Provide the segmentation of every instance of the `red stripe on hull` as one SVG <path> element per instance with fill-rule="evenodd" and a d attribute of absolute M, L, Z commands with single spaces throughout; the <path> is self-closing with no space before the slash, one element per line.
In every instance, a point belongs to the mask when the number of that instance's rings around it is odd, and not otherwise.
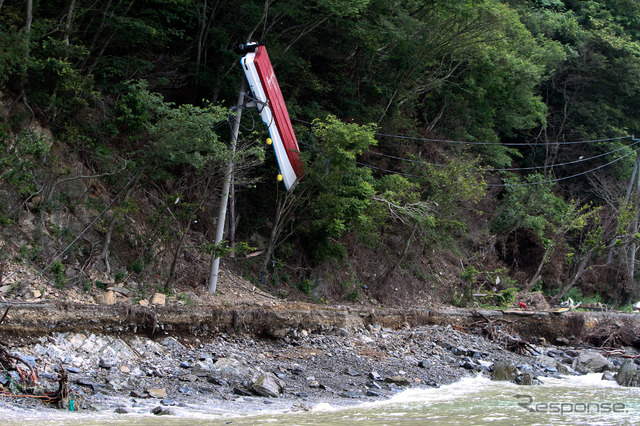
<path fill-rule="evenodd" d="M 276 126 L 280 135 L 288 157 L 295 174 L 299 177 L 304 174 L 304 168 L 302 162 L 299 157 L 299 149 L 284 100 L 281 93 L 273 68 L 268 55 L 264 46 L 258 46 L 255 56 L 254 63 L 273 114 Z"/>

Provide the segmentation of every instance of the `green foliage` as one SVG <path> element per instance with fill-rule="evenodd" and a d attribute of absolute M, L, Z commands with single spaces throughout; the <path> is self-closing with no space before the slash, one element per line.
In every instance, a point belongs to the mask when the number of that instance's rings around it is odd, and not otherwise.
<path fill-rule="evenodd" d="M 311 282 L 309 279 L 305 279 L 298 282 L 297 281 L 296 287 L 306 295 L 309 296 L 311 295 L 312 285 L 311 287 Z"/>
<path fill-rule="evenodd" d="M 479 272 L 475 267 L 471 266 L 468 266 L 463 272 L 461 278 L 464 282 L 470 283 L 474 283 L 476 280 L 477 275 L 478 277 Z"/>
<path fill-rule="evenodd" d="M 54 284 L 55 282 L 55 287 L 61 289 L 65 287 L 66 283 L 65 268 L 61 260 L 57 260 L 51 265 L 50 269 L 53 276 Z"/>
<path fill-rule="evenodd" d="M 23 196 L 27 197 L 34 194 L 39 188 L 42 177 L 44 157 L 49 153 L 51 141 L 41 133 L 30 131 L 19 132 L 13 141 L 7 137 L 0 139 L 0 178 L 10 184 L 16 187 Z"/>
<path fill-rule="evenodd" d="M 552 186 L 543 182 L 545 178 L 537 173 L 526 177 L 524 183 L 516 178 L 505 178 L 505 195 L 498 209 L 499 214 L 491 223 L 491 231 L 501 235 L 506 235 L 521 226 L 530 229 L 541 238 L 549 235 L 555 225 L 559 225 L 568 212 L 569 207 L 565 201 L 552 192 Z"/>
<path fill-rule="evenodd" d="M 376 144 L 373 134 L 374 125 L 361 126 L 354 124 L 347 124 L 340 121 L 335 117 L 329 116 L 325 121 L 315 120 L 313 131 L 319 151 L 307 173 L 304 183 L 313 187 L 313 204 L 310 211 L 311 218 L 309 231 L 315 243 L 315 255 L 320 258 L 343 253 L 341 246 L 337 240 L 346 233 L 355 230 L 365 230 L 371 226 L 373 219 L 369 214 L 371 198 L 375 193 L 370 169 L 359 167 L 356 163 L 356 157 L 371 146 Z"/>
<path fill-rule="evenodd" d="M 141 274 L 143 272 L 145 265 L 144 261 L 139 259 L 135 259 L 129 266 L 128 269 L 137 274 Z"/>
<path fill-rule="evenodd" d="M 125 126 L 133 138 L 145 138 L 149 141 L 138 154 L 154 178 L 167 177 L 167 173 L 179 166 L 188 165 L 196 170 L 201 169 L 208 163 L 213 162 L 221 163 L 229 158 L 228 149 L 215 132 L 217 125 L 227 117 L 226 109 L 209 104 L 202 107 L 186 104 L 178 106 L 163 100 L 160 94 L 150 92 L 145 82 L 130 83 L 129 92 L 116 105 L 116 122 Z"/>

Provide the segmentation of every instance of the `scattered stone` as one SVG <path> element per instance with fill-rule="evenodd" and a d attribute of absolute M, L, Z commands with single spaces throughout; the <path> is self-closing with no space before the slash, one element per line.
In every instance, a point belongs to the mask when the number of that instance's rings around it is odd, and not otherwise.
<path fill-rule="evenodd" d="M 599 353 L 594 351 L 584 351 L 577 356 L 573 361 L 572 368 L 581 374 L 594 373 L 600 373 L 612 368 L 612 363 Z"/>
<path fill-rule="evenodd" d="M 344 374 L 351 376 L 360 376 L 360 373 L 353 369 L 349 367 L 345 369 Z"/>
<path fill-rule="evenodd" d="M 163 405 L 166 406 L 174 406 L 176 405 L 176 401 L 173 399 L 163 399 L 159 402 Z"/>
<path fill-rule="evenodd" d="M 131 295 L 131 291 L 125 288 L 120 286 L 118 286 L 110 288 L 110 290 L 125 297 L 130 297 Z"/>
<path fill-rule="evenodd" d="M 610 371 L 605 371 L 602 376 L 601 379 L 601 380 L 610 381 L 615 381 L 616 379 L 614 374 Z"/>
<path fill-rule="evenodd" d="M 346 398 L 351 398 L 353 399 L 362 398 L 363 394 L 357 391 L 345 391 L 341 393 L 340 392 L 340 396 Z"/>
<path fill-rule="evenodd" d="M 504 360 L 494 363 L 493 370 L 491 376 L 491 380 L 500 381 L 508 381 L 515 382 L 516 374 L 516 366 L 513 362 Z"/>
<path fill-rule="evenodd" d="M 516 383 L 519 385 L 527 386 L 540 384 L 540 381 L 538 380 L 530 374 L 526 373 L 516 379 Z"/>
<path fill-rule="evenodd" d="M 277 398 L 282 396 L 284 392 L 285 385 L 283 381 L 278 378 L 272 373 L 262 373 L 257 379 L 251 386 L 252 389 L 261 396 Z"/>
<path fill-rule="evenodd" d="M 615 379 L 618 384 L 622 386 L 629 387 L 640 387 L 640 372 L 631 360 L 625 360 L 617 374 L 615 375 Z"/>
<path fill-rule="evenodd" d="M 116 303 L 116 296 L 114 292 L 110 290 L 106 292 L 96 296 L 96 301 L 100 304 L 112 305 Z"/>
<path fill-rule="evenodd" d="M 151 410 L 152 414 L 159 416 L 170 415 L 175 415 L 173 411 L 167 408 L 161 406 L 157 406 L 152 411 Z"/>
<path fill-rule="evenodd" d="M 380 393 L 376 391 L 370 389 L 366 391 L 366 396 L 373 397 L 381 397 L 384 396 Z"/>
<path fill-rule="evenodd" d="M 165 338 L 161 341 L 162 345 L 171 350 L 180 351 L 184 350 L 184 346 L 176 339 L 170 336 Z"/>
<path fill-rule="evenodd" d="M 214 368 L 213 362 L 208 364 L 206 362 L 198 361 L 192 366 L 191 373 L 196 376 L 201 377 L 205 377 L 209 376 Z"/>
<path fill-rule="evenodd" d="M 152 298 L 150 302 L 150 304 L 155 305 L 159 305 L 164 306 L 166 303 L 166 295 L 162 293 L 155 293 Z"/>
<path fill-rule="evenodd" d="M 109 359 L 101 358 L 99 362 L 99 366 L 102 368 L 106 369 L 110 369 L 116 366 L 117 366 L 118 362 L 117 361 L 113 359 Z"/>
<path fill-rule="evenodd" d="M 292 405 L 291 410 L 292 411 L 294 412 L 299 411 L 310 411 L 313 409 L 310 406 L 299 401 L 298 401 Z"/>
<path fill-rule="evenodd" d="M 253 396 L 252 394 L 242 389 L 235 387 L 233 389 L 233 394 L 240 396 L 246 396 L 244 397 Z"/>
<path fill-rule="evenodd" d="M 162 399 L 167 397 L 167 393 L 166 389 L 162 388 L 148 388 L 150 389 L 146 389 L 146 393 L 151 397 L 155 398 Z"/>
<path fill-rule="evenodd" d="M 392 376 L 385 379 L 385 382 L 389 383 L 393 383 L 402 386 L 407 386 L 411 384 L 411 380 L 408 377 L 399 375 L 394 375 L 396 376 Z"/>
<path fill-rule="evenodd" d="M 130 412 L 124 408 L 120 407 L 119 407 L 114 410 L 114 413 L 119 414 L 127 414 Z"/>
<path fill-rule="evenodd" d="M 373 372 L 370 372 L 368 377 L 373 380 L 376 381 L 382 381 L 384 380 L 382 376 L 377 372 L 375 371 L 371 371 Z"/>
<path fill-rule="evenodd" d="M 556 343 L 556 344 L 561 345 L 567 346 L 570 345 L 570 342 L 568 338 L 560 336 L 555 339 Z"/>

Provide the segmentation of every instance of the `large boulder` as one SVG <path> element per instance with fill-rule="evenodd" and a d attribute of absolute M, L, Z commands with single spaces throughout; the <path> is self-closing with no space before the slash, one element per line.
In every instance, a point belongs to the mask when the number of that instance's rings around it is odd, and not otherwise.
<path fill-rule="evenodd" d="M 626 360 L 622 365 L 619 370 L 615 377 L 617 383 L 622 386 L 631 387 L 640 387 L 640 372 L 632 360 Z"/>
<path fill-rule="evenodd" d="M 599 353 L 594 351 L 584 351 L 577 356 L 573 361 L 572 368 L 581 374 L 594 373 L 600 373 L 612 369 L 612 363 Z"/>
<path fill-rule="evenodd" d="M 506 381 L 515 382 L 517 374 L 517 368 L 515 364 L 511 361 L 507 360 L 502 360 L 494 363 L 493 370 L 491 376 L 491 380 L 500 381 Z"/>
<path fill-rule="evenodd" d="M 274 375 L 273 373 L 268 372 L 260 375 L 253 383 L 251 387 L 255 392 L 262 396 L 267 397 L 271 397 L 276 398 L 281 397 L 284 392 L 285 385 L 283 381 Z"/>

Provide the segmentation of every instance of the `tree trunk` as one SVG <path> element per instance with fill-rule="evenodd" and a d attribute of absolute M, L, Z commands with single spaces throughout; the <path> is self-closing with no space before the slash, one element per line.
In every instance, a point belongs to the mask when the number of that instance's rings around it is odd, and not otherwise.
<path fill-rule="evenodd" d="M 382 274 L 378 281 L 379 286 L 383 285 L 387 283 L 398 268 L 405 259 L 408 253 L 414 238 L 419 223 L 415 222 L 411 231 L 407 237 L 405 245 L 401 254 L 398 260 Z"/>
<path fill-rule="evenodd" d="M 559 292 L 552 298 L 552 304 L 557 304 L 575 284 L 582 276 L 587 270 L 587 266 L 593 257 L 594 253 L 593 251 L 589 251 L 581 260 L 575 273 L 572 278 L 567 281 L 561 288 Z"/>
<path fill-rule="evenodd" d="M 114 213 L 109 223 L 108 228 L 103 241 L 103 247 L 99 257 L 99 259 L 104 261 L 107 269 L 107 273 L 110 273 L 110 268 L 108 260 L 109 254 L 110 243 L 112 238 L 113 232 L 118 219 L 117 214 Z M 127 200 L 135 187 L 136 183 L 138 179 L 139 175 L 136 176 L 129 187 L 126 191 L 124 196 L 123 201 Z"/>
<path fill-rule="evenodd" d="M 70 41 L 69 43 L 71 29 L 71 25 L 73 18 L 73 14 L 75 6 L 75 0 L 71 0 L 68 7 L 67 11 L 67 15 L 65 21 L 63 40 L 66 50 L 65 54 L 67 59 L 69 54 L 69 47 Z"/>
<path fill-rule="evenodd" d="M 172 282 L 175 275 L 178 260 L 184 245 L 184 242 L 189 231 L 192 222 L 193 221 L 189 220 L 186 227 L 183 232 L 180 238 L 170 269 L 169 275 L 165 283 L 164 288 L 164 292 L 167 293 L 171 286 L 171 282 Z"/>

